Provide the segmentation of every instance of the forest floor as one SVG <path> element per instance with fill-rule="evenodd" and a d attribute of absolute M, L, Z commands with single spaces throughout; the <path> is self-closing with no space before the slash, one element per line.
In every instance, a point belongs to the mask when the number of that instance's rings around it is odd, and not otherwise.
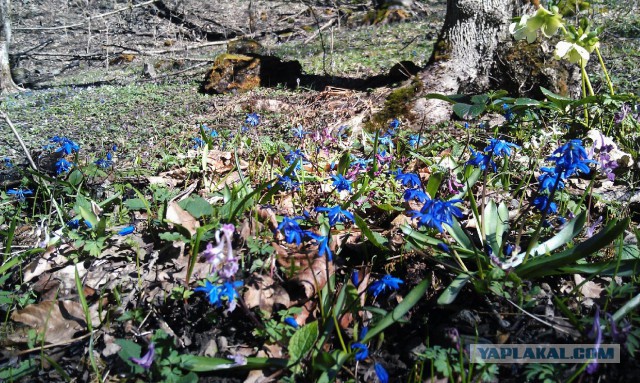
<path fill-rule="evenodd" d="M 587 129 L 528 131 L 530 122 L 513 122 L 495 113 L 465 129 L 463 120 L 430 127 L 403 117 L 378 134 L 362 128 L 367 118 L 380 110 L 400 82 L 362 89 L 359 80 L 386 75 L 398 61 L 426 65 L 445 13 L 443 1 L 417 1 L 404 22 L 367 23 L 365 8 L 357 4 L 311 6 L 283 1 L 164 2 L 181 20 L 170 20 L 153 4 L 127 9 L 127 1 L 53 2 L 14 1 L 14 73 L 26 91 L 2 98 L 0 110 L 9 117 L 41 171 L 33 173 L 15 135 L 6 133 L 0 137 L 0 235 L 4 260 L 0 269 L 0 311 L 2 315 L 0 381 L 157 382 L 375 381 L 381 363 L 394 381 L 596 381 L 633 381 L 640 370 L 637 354 L 640 318 L 637 313 L 638 278 L 634 275 L 639 254 L 636 235 L 640 220 L 636 165 L 617 168 L 615 182 L 595 176 L 572 177 L 558 199 L 558 213 L 549 218 L 532 209 L 539 174 L 530 171 L 567 138 L 585 138 Z M 597 374 L 586 374 L 586 364 L 475 365 L 457 353 L 463 343 L 594 343 L 587 333 L 601 310 L 605 340 L 614 344 L 617 329 L 606 320 L 605 313 L 619 314 L 618 326 L 630 325 L 620 364 L 600 364 Z M 300 62 L 307 80 L 298 89 L 260 88 L 239 94 L 207 95 L 198 91 L 212 60 L 227 48 L 216 40 L 253 36 L 266 54 Z M 636 64 L 640 54 L 640 16 L 614 7 L 595 17 L 608 27 L 602 38 L 602 52 L 618 93 L 640 94 Z M 554 239 L 565 256 L 578 247 L 598 271 L 581 262 L 547 267 L 554 273 L 526 270 L 503 273 L 500 264 L 511 259 L 499 251 L 511 246 L 522 252 L 537 229 L 543 240 Z M 415 176 L 431 198 L 462 198 L 459 226 L 418 231 L 409 211 L 421 211 L 420 201 L 406 197 L 408 188 L 396 169 Z M 470 145 L 481 151 L 496 133 L 520 146 L 495 176 L 482 175 L 466 165 Z M 209 285 L 222 284 L 224 271 L 205 261 L 207 243 L 224 247 L 228 264 L 240 263 L 231 281 L 244 283 L 214 299 Z M 640 146 L 636 123 L 620 147 L 636 156 Z M 388 273 L 404 282 L 382 293 L 370 289 Z M 74 164 L 59 175 L 55 168 L 70 141 L 79 146 L 64 157 Z M 156 346 L 152 367 L 144 368 L 130 359 L 147 353 L 150 345 Z M 476 224 L 504 210 L 510 214 L 506 224 Z M 350 354 L 354 346 L 366 342 L 370 355 L 363 358 Z M 623 103 L 601 107 L 612 132 L 613 110 Z M 603 78 L 592 79 L 598 94 L 605 89 Z M 155 78 L 145 76 L 145 64 L 155 67 Z M 31 189 L 22 199 L 6 192 Z M 514 108 L 518 121 L 525 121 L 525 110 Z M 334 206 L 348 211 L 336 214 L 321 208 Z M 502 261 L 490 259 L 489 243 Z M 504 238 L 488 240 L 487 234 L 500 232 Z M 233 223 L 232 235 L 220 229 Z M 364 325 L 375 335 L 360 334 Z"/>

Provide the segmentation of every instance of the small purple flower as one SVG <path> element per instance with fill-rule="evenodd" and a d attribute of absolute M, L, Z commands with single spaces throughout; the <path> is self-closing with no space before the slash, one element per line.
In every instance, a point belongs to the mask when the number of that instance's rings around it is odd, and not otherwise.
<path fill-rule="evenodd" d="M 397 290 L 401 287 L 399 285 L 405 283 L 399 278 L 395 278 L 388 274 L 379 280 L 371 284 L 368 288 L 369 292 L 370 292 L 377 298 L 379 294 L 383 292 L 388 289 L 391 290 Z"/>
<path fill-rule="evenodd" d="M 155 346 L 153 342 L 151 342 L 148 347 L 148 350 L 146 354 L 139 358 L 131 357 L 130 356 L 129 360 L 136 364 L 145 369 L 149 369 L 151 366 L 153 362 L 155 354 Z"/>
<path fill-rule="evenodd" d="M 619 330 L 611 314 L 607 313 L 605 316 L 609 322 L 611 330 L 611 336 L 614 341 L 620 344 L 625 344 L 632 327 L 628 320 L 621 323 L 622 326 Z"/>
<path fill-rule="evenodd" d="M 586 238 L 590 238 L 594 235 L 595 231 L 600 224 L 601 224 L 603 220 L 603 216 L 599 216 L 591 225 L 587 227 L 585 234 Z"/>
<path fill-rule="evenodd" d="M 234 256 L 232 244 L 235 227 L 231 224 L 223 224 L 220 230 L 217 230 L 214 235 L 216 240 L 216 244 L 214 247 L 211 242 L 208 243 L 206 248 L 201 254 L 207 261 L 213 265 L 213 268 L 217 270 L 219 276 L 225 279 L 230 279 L 235 275 L 239 268 L 238 259 Z"/>
<path fill-rule="evenodd" d="M 598 356 L 599 349 L 603 339 L 602 331 L 600 321 L 600 309 L 598 305 L 594 305 L 596 306 L 596 310 L 592 327 L 588 335 L 589 338 L 594 340 L 594 347 L 595 355 Z M 592 362 L 590 362 L 586 369 L 587 373 L 591 375 L 597 371 L 598 367 L 598 361 L 596 357 Z"/>

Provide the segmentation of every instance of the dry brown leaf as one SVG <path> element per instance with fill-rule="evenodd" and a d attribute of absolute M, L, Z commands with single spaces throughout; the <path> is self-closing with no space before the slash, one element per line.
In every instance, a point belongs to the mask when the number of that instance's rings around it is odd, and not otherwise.
<path fill-rule="evenodd" d="M 59 343 L 72 338 L 78 331 L 87 331 L 86 319 L 81 303 L 69 300 L 63 300 L 61 301 L 46 301 L 36 304 L 30 305 L 21 310 L 15 312 L 11 315 L 11 319 L 16 322 L 22 323 L 37 330 L 38 334 L 44 337 L 45 343 Z M 90 308 L 91 319 L 92 325 L 97 326 L 100 322 L 96 305 Z"/>
<path fill-rule="evenodd" d="M 295 283 L 300 286 L 304 293 L 305 300 L 311 298 L 320 290 L 324 287 L 327 282 L 329 276 L 334 274 L 335 268 L 333 262 L 329 262 L 323 257 L 316 257 L 310 266 L 300 271 L 292 280 Z"/>
<path fill-rule="evenodd" d="M 146 177 L 150 184 L 164 185 L 170 187 L 170 188 L 174 188 L 178 185 L 179 181 L 175 179 L 170 177 L 156 176 L 150 176 Z"/>
<path fill-rule="evenodd" d="M 291 304 L 289 295 L 285 289 L 274 281 L 271 277 L 264 275 L 254 274 L 251 279 L 247 284 L 247 288 L 243 296 L 245 302 L 249 308 L 260 307 L 260 309 L 270 313 L 280 305 L 289 308 Z"/>
<path fill-rule="evenodd" d="M 184 227 L 193 235 L 196 233 L 196 229 L 200 226 L 198 220 L 185 210 L 180 207 L 177 202 L 171 201 L 168 205 L 167 209 L 166 218 L 168 221 L 173 223 L 178 224 Z"/>
<path fill-rule="evenodd" d="M 580 287 L 580 291 L 582 295 L 586 298 L 596 299 L 600 298 L 601 295 L 604 289 L 601 285 L 596 283 L 592 281 L 588 281 Z M 578 274 L 574 274 L 574 280 L 576 285 L 580 285 L 586 279 Z"/>

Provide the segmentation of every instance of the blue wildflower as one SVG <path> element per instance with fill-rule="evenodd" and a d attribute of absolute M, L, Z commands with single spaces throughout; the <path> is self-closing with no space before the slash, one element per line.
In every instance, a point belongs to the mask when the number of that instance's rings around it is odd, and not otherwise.
<path fill-rule="evenodd" d="M 511 155 L 511 149 L 519 149 L 519 146 L 508 142 L 503 140 L 492 138 L 489 145 L 485 149 L 485 153 L 491 153 L 495 156 L 504 156 L 506 157 Z"/>
<path fill-rule="evenodd" d="M 415 200 L 420 202 L 423 203 L 430 199 L 430 197 L 421 189 L 407 189 L 404 193 L 404 200 L 407 201 Z"/>
<path fill-rule="evenodd" d="M 578 172 L 581 172 L 586 174 L 590 172 L 588 165 L 590 163 L 594 163 L 597 161 L 590 160 L 586 151 L 582 145 L 582 141 L 578 139 L 573 139 L 554 151 L 552 156 L 546 159 L 556 163 L 556 173 L 563 173 L 566 178 Z"/>
<path fill-rule="evenodd" d="M 443 242 L 441 242 L 437 244 L 437 247 L 442 251 L 446 253 L 450 253 L 451 251 L 451 250 L 448 245 Z"/>
<path fill-rule="evenodd" d="M 246 123 L 253 127 L 257 126 L 260 122 L 260 118 L 258 114 L 254 113 L 250 113 L 246 115 L 245 123 Z"/>
<path fill-rule="evenodd" d="M 383 292 L 387 289 L 394 290 L 398 290 L 400 286 L 399 285 L 405 283 L 401 279 L 393 277 L 388 274 L 379 280 L 371 284 L 368 288 L 369 292 L 373 294 L 376 299 L 378 295 Z"/>
<path fill-rule="evenodd" d="M 288 176 L 281 176 L 277 182 L 278 186 L 279 185 L 285 190 L 290 191 L 288 190 L 294 191 L 298 189 L 299 184 L 300 183 L 293 180 Z"/>
<path fill-rule="evenodd" d="M 297 329 L 300 327 L 296 320 L 292 317 L 289 316 L 284 318 L 284 322 L 290 326 L 296 329 Z"/>
<path fill-rule="evenodd" d="M 358 287 L 360 283 L 359 272 L 358 270 L 354 270 L 351 275 L 351 282 L 352 282 L 354 286 Z"/>
<path fill-rule="evenodd" d="M 193 137 L 192 140 L 194 144 L 193 147 L 193 149 L 197 149 L 205 146 L 205 142 L 199 137 Z"/>
<path fill-rule="evenodd" d="M 374 365 L 374 369 L 380 383 L 388 383 L 389 381 L 389 376 L 385 368 L 379 363 L 375 363 Z"/>
<path fill-rule="evenodd" d="M 65 173 L 69 171 L 72 168 L 73 164 L 63 158 L 59 158 L 55 165 L 56 169 L 56 173 L 59 174 Z"/>
<path fill-rule="evenodd" d="M 389 135 L 384 135 L 380 137 L 379 136 L 378 141 L 379 145 L 383 145 L 389 147 L 387 148 L 392 148 L 394 147 L 392 139 L 393 137 Z"/>
<path fill-rule="evenodd" d="M 282 231 L 285 237 L 285 241 L 288 243 L 296 243 L 296 245 L 300 245 L 302 240 L 303 231 L 296 220 L 302 217 L 298 217 L 290 218 L 285 216 L 282 221 L 278 226 L 276 230 Z"/>
<path fill-rule="evenodd" d="M 26 195 L 30 195 L 34 193 L 31 191 L 32 190 L 19 188 L 20 189 L 12 189 L 7 191 L 6 194 L 12 196 L 16 199 L 22 202 L 25 201 Z"/>
<path fill-rule="evenodd" d="M 351 349 L 353 350 L 357 350 L 355 356 L 356 361 L 362 361 L 366 359 L 368 357 L 369 353 L 368 346 L 362 343 L 358 342 L 351 344 Z"/>
<path fill-rule="evenodd" d="M 596 307 L 593 324 L 588 336 L 590 339 L 594 339 L 594 354 L 597 356 L 599 352 L 599 349 L 602 343 L 603 338 L 601 326 L 600 321 L 600 309 L 598 305 L 595 305 Z M 596 356 L 589 364 L 586 369 L 586 372 L 591 375 L 597 371 L 598 367 L 598 360 Z"/>
<path fill-rule="evenodd" d="M 5 157 L 3 160 L 4 167 L 9 168 L 13 167 L 13 165 L 11 161 L 8 157 Z"/>
<path fill-rule="evenodd" d="M 284 156 L 286 161 L 287 160 L 289 164 L 293 164 L 296 160 L 300 159 L 296 167 L 296 169 L 301 169 L 301 167 L 303 163 L 307 163 L 307 158 L 305 154 L 299 149 L 295 150 L 295 151 L 291 150 L 288 154 Z"/>
<path fill-rule="evenodd" d="M 462 213 L 458 207 L 453 205 L 462 201 L 457 199 L 456 200 L 444 201 L 436 199 L 436 200 L 427 200 L 420 211 L 410 211 L 409 213 L 418 219 L 418 226 L 425 226 L 437 229 L 442 233 L 444 229 L 442 225 L 446 223 L 450 226 L 453 226 L 453 216 L 460 218 L 462 217 Z"/>
<path fill-rule="evenodd" d="M 123 228 L 118 232 L 118 235 L 125 236 L 134 232 L 135 230 L 135 226 L 131 225 Z"/>
<path fill-rule="evenodd" d="M 292 127 L 292 132 L 293 136 L 299 139 L 303 139 L 309 132 L 305 131 L 302 126 L 303 125 L 297 125 L 297 127 L 293 128 Z"/>
<path fill-rule="evenodd" d="M 395 179 L 401 182 L 402 185 L 411 188 L 417 188 L 421 187 L 421 182 L 420 178 L 417 174 L 413 173 L 404 173 L 400 169 L 396 173 Z"/>
<path fill-rule="evenodd" d="M 237 302 L 238 293 L 237 293 L 236 289 L 243 286 L 243 281 L 237 281 L 233 282 L 224 282 L 219 288 L 219 299 L 225 298 L 227 302 L 228 307 L 227 311 L 231 312 L 235 309 Z"/>
<path fill-rule="evenodd" d="M 551 213 L 556 213 L 557 211 L 557 205 L 555 202 L 551 201 L 550 200 L 548 195 L 540 195 L 535 198 L 532 205 L 542 212 L 544 212 L 548 214 Z"/>
<path fill-rule="evenodd" d="M 407 140 L 408 145 L 414 148 L 416 148 L 423 145 L 424 137 L 423 137 L 419 134 L 412 134 L 411 136 L 410 134 L 408 141 Z"/>
<path fill-rule="evenodd" d="M 318 248 L 318 256 L 326 255 L 327 259 L 331 262 L 333 259 L 333 254 L 329 246 L 330 238 L 329 236 L 325 236 L 319 235 L 309 231 L 304 231 L 305 235 L 316 241 Z"/>
<path fill-rule="evenodd" d="M 354 157 L 353 161 L 350 163 L 350 167 L 351 167 L 363 170 L 367 168 L 369 163 L 373 161 L 370 159 L 362 159 Z"/>
<path fill-rule="evenodd" d="M 148 349 L 147 353 L 139 358 L 131 357 L 130 356 L 129 360 L 136 364 L 145 369 L 149 369 L 151 366 L 153 362 L 155 354 L 155 346 L 153 342 L 151 342 L 148 347 Z"/>
<path fill-rule="evenodd" d="M 505 118 L 507 121 L 511 121 L 512 120 L 514 116 L 508 104 L 504 103 L 502 106 L 503 110 L 503 114 Z"/>
<path fill-rule="evenodd" d="M 342 191 L 345 190 L 350 192 L 352 190 L 351 181 L 347 179 L 342 175 L 339 174 L 337 175 L 330 176 L 333 181 L 333 186 L 335 186 L 338 191 Z"/>
<path fill-rule="evenodd" d="M 564 189 L 565 185 L 562 179 L 564 174 L 560 173 L 560 174 L 556 173 L 555 168 L 547 167 L 543 167 L 540 169 L 542 173 L 538 178 L 540 185 L 540 190 L 545 190 L 550 192 L 557 182 L 556 190 L 560 190 Z"/>
<path fill-rule="evenodd" d="M 485 170 L 489 167 L 491 167 L 495 173 L 497 171 L 497 167 L 496 163 L 492 159 L 492 155 L 487 155 L 481 152 L 477 152 L 470 148 L 472 156 L 466 163 L 473 166 L 479 166 L 481 170 Z"/>
<path fill-rule="evenodd" d="M 59 145 L 55 152 L 61 152 L 65 155 L 69 155 L 75 152 L 79 151 L 80 147 L 77 143 L 66 137 L 61 137 L 55 136 L 49 140 Z"/>
<path fill-rule="evenodd" d="M 200 286 L 195 288 L 194 291 L 199 292 L 204 292 L 207 296 L 209 300 L 210 304 L 214 305 L 217 307 L 221 307 L 222 303 L 220 299 L 220 286 L 214 285 L 208 281 L 205 281 L 205 286 Z"/>
<path fill-rule="evenodd" d="M 66 224 L 69 228 L 73 230 L 74 229 L 78 229 L 79 227 L 79 220 L 77 219 L 73 219 L 69 221 Z"/>
<path fill-rule="evenodd" d="M 334 226 L 335 224 L 345 222 L 346 219 L 348 219 L 355 223 L 355 219 L 352 213 L 346 210 L 344 210 L 338 205 L 332 208 L 324 207 L 317 207 L 315 210 L 319 212 L 326 212 L 329 218 L 329 222 L 330 226 Z"/>

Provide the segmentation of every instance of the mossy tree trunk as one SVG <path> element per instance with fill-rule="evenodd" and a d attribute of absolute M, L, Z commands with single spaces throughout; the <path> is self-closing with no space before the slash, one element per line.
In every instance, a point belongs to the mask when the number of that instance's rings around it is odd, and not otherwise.
<path fill-rule="evenodd" d="M 569 89 L 577 84 L 575 74 L 565 66 L 558 62 L 553 62 L 551 49 L 543 43 L 535 43 L 529 46 L 525 43 L 516 43 L 510 36 L 508 29 L 513 17 L 532 12 L 535 8 L 532 4 L 518 0 L 448 0 L 445 22 L 440 33 L 429 64 L 420 74 L 425 93 L 460 94 L 477 94 L 490 90 L 505 89 L 515 96 L 537 97 L 540 85 L 565 94 L 571 93 Z M 451 117 L 450 108 L 444 102 L 418 98 L 411 111 L 431 122 L 445 121 Z"/>
<path fill-rule="evenodd" d="M 0 22 L 2 23 L 2 27 L 0 30 L 0 93 L 3 94 L 19 90 L 18 86 L 13 81 L 10 68 L 9 55 L 9 46 L 11 38 L 10 9 L 10 0 L 0 0 Z"/>

